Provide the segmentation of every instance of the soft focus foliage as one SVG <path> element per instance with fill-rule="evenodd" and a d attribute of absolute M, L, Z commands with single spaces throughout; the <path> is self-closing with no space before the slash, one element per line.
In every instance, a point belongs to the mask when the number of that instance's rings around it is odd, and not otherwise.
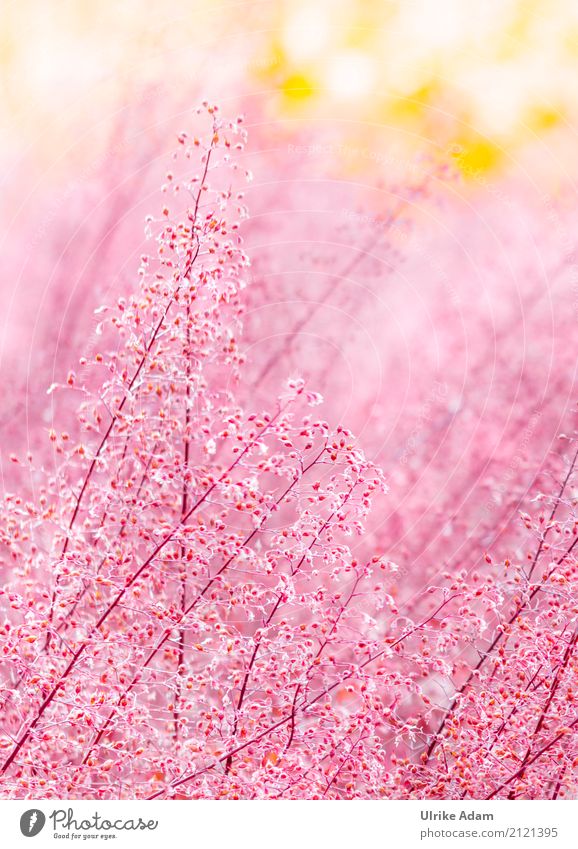
<path fill-rule="evenodd" d="M 434 160 L 364 192 L 365 213 L 351 187 L 328 176 L 312 181 L 308 169 L 318 152 L 303 139 L 279 194 L 275 155 L 245 149 L 244 122 L 223 120 L 217 107 L 204 105 L 190 134 L 182 134 L 165 180 L 160 215 L 148 219 L 149 252 L 141 257 L 138 282 L 116 281 L 116 302 L 98 307 L 92 335 L 77 354 L 60 348 L 48 397 L 32 392 L 28 444 L 18 434 L 18 405 L 6 411 L 1 547 L 2 794 L 19 798 L 553 798 L 575 794 L 578 607 L 576 465 L 572 413 L 575 303 L 572 254 L 544 242 L 538 254 L 549 269 L 540 271 L 526 245 L 535 220 L 511 213 L 494 256 L 475 240 L 496 207 L 463 218 L 451 169 Z M 127 256 L 106 241 L 88 281 Z M 430 244 L 447 225 L 451 227 L 441 266 Z M 41 355 L 55 343 L 47 326 L 38 357 L 38 380 L 49 377 Z M 54 421 L 40 423 L 48 402 L 55 404 Z M 83 333 L 85 304 L 72 310 Z M 260 184 L 248 186 L 252 156 Z M 555 209 L 560 229 L 566 233 L 565 212 Z M 82 244 L 71 251 L 73 265 L 82 255 Z"/>

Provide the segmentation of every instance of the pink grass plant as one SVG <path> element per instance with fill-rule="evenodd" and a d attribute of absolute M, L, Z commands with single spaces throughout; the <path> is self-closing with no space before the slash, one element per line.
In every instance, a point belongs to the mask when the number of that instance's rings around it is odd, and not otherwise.
<path fill-rule="evenodd" d="M 0 538 L 4 576 L 0 632 L 2 795 L 14 798 L 555 798 L 576 793 L 578 630 L 576 450 L 570 438 L 533 469 L 529 460 L 508 467 L 507 439 L 482 441 L 463 477 L 439 485 L 445 462 L 461 462 L 460 424 L 448 418 L 450 388 L 460 383 L 449 362 L 416 439 L 400 435 L 387 447 L 371 434 L 371 415 L 363 436 L 385 467 L 369 459 L 340 417 L 338 403 L 317 393 L 336 379 L 326 359 L 311 364 L 308 382 L 292 375 L 302 370 L 293 354 L 311 318 L 287 306 L 281 355 L 248 360 L 241 343 L 247 301 L 267 305 L 272 291 L 262 281 L 246 292 L 250 263 L 239 236 L 246 222 L 243 122 L 223 120 L 217 108 L 205 104 L 199 118 L 210 125 L 207 135 L 182 135 L 163 189 L 167 200 L 159 218 L 146 223 L 156 251 L 142 258 L 138 286 L 99 311 L 94 347 L 52 392 L 80 398 L 76 421 L 66 432 L 53 425 L 46 438 L 49 453 L 10 458 L 26 486 L 5 475 Z M 484 501 L 463 497 L 470 483 L 484 477 Z M 334 292 L 330 274 L 316 308 L 323 308 Z M 407 510 L 422 461 L 428 472 Z M 445 527 L 464 544 L 449 551 Z M 483 401 L 474 393 L 466 399 L 471 414 Z M 551 440 L 552 420 L 536 423 Z M 436 453 L 453 427 L 446 455 Z"/>

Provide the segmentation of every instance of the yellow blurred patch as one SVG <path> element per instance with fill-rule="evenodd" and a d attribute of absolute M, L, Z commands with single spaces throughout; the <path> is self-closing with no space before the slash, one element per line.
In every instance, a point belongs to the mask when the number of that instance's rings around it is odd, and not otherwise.
<path fill-rule="evenodd" d="M 287 61 L 283 48 L 276 40 L 268 45 L 264 52 L 256 55 L 250 63 L 250 69 L 252 73 L 256 78 L 269 81 L 273 78 L 278 78 L 280 72 L 286 67 Z"/>
<path fill-rule="evenodd" d="M 486 139 L 469 139 L 471 140 L 461 141 L 454 145 L 452 152 L 453 157 L 457 166 L 465 177 L 474 177 L 480 174 L 491 170 L 496 167 L 500 161 L 502 156 L 502 152 L 498 145 Z"/>
<path fill-rule="evenodd" d="M 537 132 L 550 129 L 560 123 L 563 117 L 561 113 L 553 109 L 541 108 L 535 108 L 530 114 L 527 120 L 528 127 Z"/>
<path fill-rule="evenodd" d="M 422 116 L 428 105 L 431 101 L 436 92 L 436 86 L 428 83 L 416 90 L 405 96 L 396 97 L 389 107 L 389 111 L 392 118 L 401 120 L 412 119 Z"/>
<path fill-rule="evenodd" d="M 311 79 L 302 73 L 293 73 L 284 80 L 281 85 L 281 90 L 286 100 L 290 102 L 301 102 L 309 99 L 317 92 Z"/>

